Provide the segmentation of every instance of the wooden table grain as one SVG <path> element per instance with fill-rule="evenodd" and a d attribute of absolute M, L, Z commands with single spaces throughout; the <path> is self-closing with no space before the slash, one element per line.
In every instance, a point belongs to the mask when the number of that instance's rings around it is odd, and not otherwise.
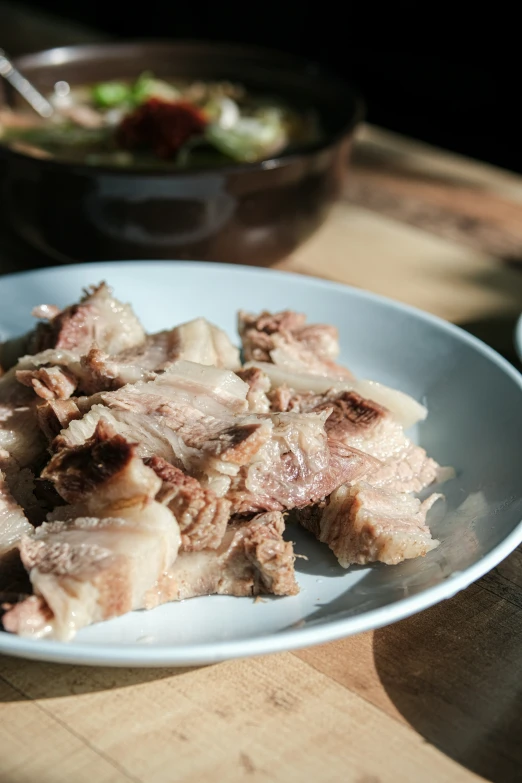
<path fill-rule="evenodd" d="M 48 664 L 0 657 L 0 782 L 5 783 L 125 783 L 168 783 L 298 781 L 358 783 L 489 780 L 503 782 L 522 780 L 522 550 L 517 551 L 481 580 L 452 599 L 390 627 L 323 646 L 293 652 L 190 669 L 110 669 Z M 513 327 L 522 303 L 522 178 L 366 126 L 360 129 L 344 196 L 321 229 L 304 246 L 277 267 L 362 287 L 415 305 L 466 327 L 516 362 L 512 344 Z M 0 273 L 41 264 L 43 260 L 0 235 Z"/>

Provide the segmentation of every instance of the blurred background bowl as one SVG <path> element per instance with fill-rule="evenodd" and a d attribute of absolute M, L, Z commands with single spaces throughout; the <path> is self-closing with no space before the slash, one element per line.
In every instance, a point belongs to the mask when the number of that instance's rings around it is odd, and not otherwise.
<path fill-rule="evenodd" d="M 33 158 L 0 146 L 1 197 L 4 213 L 17 234 L 38 249 L 64 261 L 152 258 L 195 259 L 269 266 L 290 253 L 319 227 L 343 186 L 354 129 L 362 117 L 362 103 L 354 91 L 334 75 L 320 67 L 292 56 L 253 47 L 210 43 L 144 42 L 86 45 L 53 49 L 20 57 L 15 64 L 43 93 L 51 92 L 56 82 L 63 79 L 73 85 L 112 79 L 131 79 L 148 69 L 161 78 L 200 79 L 225 79 L 238 82 L 255 91 L 274 94 L 290 100 L 296 106 L 314 106 L 326 131 L 322 143 L 306 150 L 257 163 L 188 171 L 136 170 Z"/>

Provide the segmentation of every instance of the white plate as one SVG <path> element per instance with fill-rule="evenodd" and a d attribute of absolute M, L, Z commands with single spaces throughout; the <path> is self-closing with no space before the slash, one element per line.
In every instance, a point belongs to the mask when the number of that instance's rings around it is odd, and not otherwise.
<path fill-rule="evenodd" d="M 453 465 L 459 475 L 445 486 L 447 512 L 435 514 L 432 531 L 442 544 L 425 558 L 391 567 L 340 569 L 329 550 L 304 531 L 290 530 L 297 552 L 309 556 L 296 562 L 300 595 L 257 602 L 247 598 L 205 597 L 135 613 L 82 630 L 71 644 L 23 639 L 0 632 L 0 650 L 16 656 L 71 663 L 128 666 L 195 665 L 313 645 L 390 624 L 454 595 L 500 562 L 522 541 L 522 480 L 522 376 L 495 352 L 463 331 L 432 316 L 366 292 L 310 278 L 257 269 L 211 264 L 176 262 L 116 262 L 55 268 L 0 278 L 0 332 L 11 336 L 29 328 L 31 307 L 43 302 L 65 305 L 77 299 L 80 287 L 106 279 L 120 298 L 131 302 L 148 330 L 159 330 L 202 314 L 235 335 L 235 313 L 240 307 L 250 310 L 293 308 L 307 313 L 311 321 L 331 322 L 339 328 L 343 351 L 341 359 L 359 374 L 400 388 L 429 405 L 430 414 L 417 433 L 418 439 L 440 463 Z"/>

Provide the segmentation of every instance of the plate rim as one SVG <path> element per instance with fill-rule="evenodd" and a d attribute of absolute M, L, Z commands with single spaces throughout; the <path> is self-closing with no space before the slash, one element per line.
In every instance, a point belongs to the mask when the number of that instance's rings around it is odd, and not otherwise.
<path fill-rule="evenodd" d="M 513 338 L 514 344 L 519 361 L 522 361 L 522 312 L 518 317 L 516 323 Z"/>
<path fill-rule="evenodd" d="M 274 632 L 240 640 L 184 645 L 140 646 L 136 644 L 102 644 L 67 643 L 43 639 L 39 640 L 15 636 L 4 632 L 0 632 L 0 653 L 36 660 L 75 664 L 148 667 L 203 665 L 234 658 L 243 658 L 293 650 L 325 643 L 397 622 L 453 596 L 466 588 L 497 565 L 522 542 L 522 519 L 501 542 L 477 562 L 462 571 L 453 573 L 440 583 L 388 605 L 356 616 L 325 622 L 314 626 Z M 239 272 L 253 277 L 275 275 L 299 282 L 309 287 L 342 292 L 414 315 L 468 344 L 498 367 L 514 381 L 522 393 L 522 374 L 495 350 L 460 327 L 426 311 L 383 295 L 338 282 L 281 270 L 215 262 L 171 260 L 133 260 L 85 263 L 53 266 L 23 271 L 0 276 L 0 287 L 3 280 L 14 283 L 28 276 L 44 277 L 61 272 L 86 273 L 128 267 L 173 267 L 180 270 L 204 270 Z M 522 336 L 522 314 L 516 325 Z"/>

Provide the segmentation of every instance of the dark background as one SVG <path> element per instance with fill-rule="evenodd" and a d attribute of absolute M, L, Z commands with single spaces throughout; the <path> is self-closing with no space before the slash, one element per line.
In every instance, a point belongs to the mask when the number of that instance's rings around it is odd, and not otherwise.
<path fill-rule="evenodd" d="M 368 103 L 368 119 L 377 125 L 517 171 L 522 173 L 522 91 L 520 84 L 522 40 L 515 3 L 490 3 L 486 6 L 465 2 L 443 3 L 409 3 L 295 2 L 252 0 L 240 3 L 150 0 L 135 3 L 58 0 L 32 0 L 32 6 L 94 27 L 118 38 L 201 38 L 259 44 L 306 56 L 331 66 L 360 88 Z"/>

